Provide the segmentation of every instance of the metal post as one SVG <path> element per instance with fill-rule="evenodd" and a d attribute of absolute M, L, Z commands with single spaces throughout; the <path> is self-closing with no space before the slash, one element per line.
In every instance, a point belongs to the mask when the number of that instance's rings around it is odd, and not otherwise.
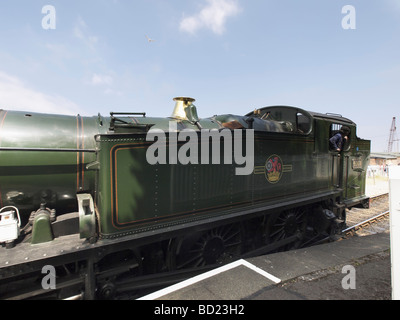
<path fill-rule="evenodd" d="M 390 231 L 391 253 L 391 261 L 392 269 L 391 267 L 392 289 L 392 300 L 400 300 L 400 166 L 390 166 L 389 169 L 389 189 L 390 211 Z"/>

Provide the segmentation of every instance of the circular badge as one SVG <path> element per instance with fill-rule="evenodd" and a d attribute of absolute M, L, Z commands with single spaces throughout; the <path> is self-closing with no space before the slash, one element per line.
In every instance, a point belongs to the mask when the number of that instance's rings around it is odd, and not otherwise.
<path fill-rule="evenodd" d="M 280 181 L 283 171 L 283 163 L 281 159 L 278 155 L 271 155 L 267 160 L 265 166 L 265 174 L 266 178 L 270 183 L 274 184 Z"/>

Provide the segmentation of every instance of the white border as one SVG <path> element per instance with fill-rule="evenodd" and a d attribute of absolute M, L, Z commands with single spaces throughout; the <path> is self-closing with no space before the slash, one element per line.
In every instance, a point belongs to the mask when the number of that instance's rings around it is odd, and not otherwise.
<path fill-rule="evenodd" d="M 244 266 L 256 272 L 270 280 L 276 284 L 280 283 L 281 281 L 280 279 L 259 268 L 252 264 L 242 259 L 210 271 L 179 283 L 145 296 L 137 299 L 138 300 L 154 300 L 161 297 L 196 283 L 221 273 L 235 268 L 239 266 Z"/>
<path fill-rule="evenodd" d="M 400 230 L 400 166 L 389 166 L 389 200 L 390 208 L 389 206 L 390 216 L 390 241 L 391 271 L 392 293 L 392 300 L 400 300 Z"/>

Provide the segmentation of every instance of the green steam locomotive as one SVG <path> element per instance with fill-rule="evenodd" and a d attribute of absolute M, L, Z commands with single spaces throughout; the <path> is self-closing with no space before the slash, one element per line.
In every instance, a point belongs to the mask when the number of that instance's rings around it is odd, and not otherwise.
<path fill-rule="evenodd" d="M 132 288 L 129 284 L 142 275 L 159 274 L 217 265 L 242 257 L 295 248 L 338 233 L 346 221 L 346 209 L 356 205 L 368 206 L 369 200 L 365 195 L 366 171 L 370 153 L 370 141 L 357 138 L 355 123 L 339 115 L 314 113 L 296 107 L 276 106 L 261 108 L 242 116 L 227 114 L 200 119 L 192 98 L 175 98 L 175 108 L 170 118 L 147 117 L 145 113 L 111 113 L 109 117 L 65 116 L 0 110 L 0 253 L 0 298 L 20 299 L 29 298 L 95 298 L 110 299 Z M 49 288 L 42 284 L 44 266 L 52 266 L 57 276 L 56 286 Z M 343 130 L 347 131 L 340 151 L 330 148 L 329 139 Z"/>

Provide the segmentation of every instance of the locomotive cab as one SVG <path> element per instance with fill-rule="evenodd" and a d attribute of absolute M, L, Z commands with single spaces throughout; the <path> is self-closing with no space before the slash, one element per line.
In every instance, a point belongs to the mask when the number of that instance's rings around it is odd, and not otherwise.
<path fill-rule="evenodd" d="M 342 202 L 346 207 L 350 208 L 359 204 L 365 207 L 369 205 L 369 198 L 365 196 L 366 180 L 365 176 L 369 161 L 370 147 L 370 141 L 362 139 L 357 136 L 357 127 L 355 123 L 349 119 L 336 114 L 328 114 L 312 113 L 315 124 L 315 132 L 316 138 L 315 151 L 319 158 L 326 158 L 325 161 L 330 163 L 331 186 L 343 190 L 339 202 Z M 342 149 L 339 153 L 335 148 L 331 148 L 329 140 L 336 134 L 340 132 L 343 128 L 347 128 L 351 131 L 347 135 L 348 139 L 344 141 Z"/>

